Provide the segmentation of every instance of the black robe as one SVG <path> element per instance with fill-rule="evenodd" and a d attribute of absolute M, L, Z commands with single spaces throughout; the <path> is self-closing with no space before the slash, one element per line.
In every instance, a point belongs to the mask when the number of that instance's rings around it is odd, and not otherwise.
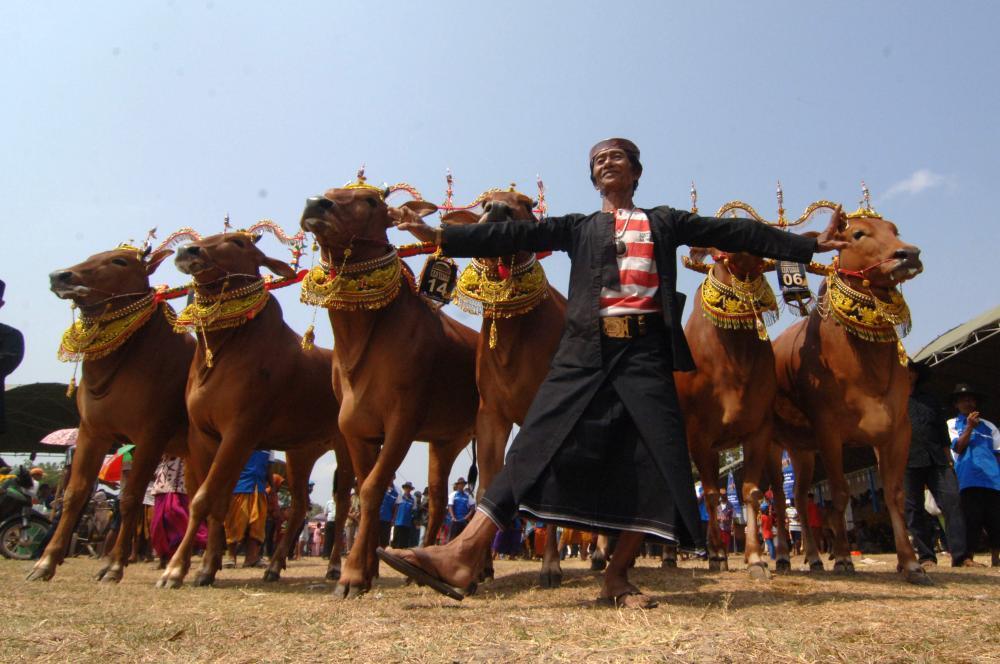
<path fill-rule="evenodd" d="M 537 500 L 541 485 L 559 482 L 546 470 L 599 392 L 612 387 L 625 406 L 662 481 L 642 491 L 660 496 L 674 514 L 665 527 L 643 527 L 640 522 L 620 529 L 639 530 L 675 541 L 701 543 L 702 535 L 682 419 L 671 372 L 696 369 L 680 323 L 685 297 L 676 291 L 677 246 L 713 247 L 730 252 L 742 251 L 783 260 L 809 262 L 817 241 L 782 231 L 752 220 L 708 218 L 664 206 L 643 210 L 649 219 L 659 280 L 658 297 L 662 307 L 666 338 L 654 349 L 643 343 L 641 352 L 624 351 L 602 339 L 599 322 L 601 288 L 620 288 L 619 273 L 613 239 L 614 217 L 611 213 L 576 214 L 540 220 L 496 222 L 444 228 L 442 243 L 444 253 L 456 257 L 507 257 L 519 251 L 566 251 L 571 258 L 566 327 L 547 376 L 536 395 L 520 431 L 506 457 L 503 480 L 519 503 L 529 496 Z M 576 473 L 577 484 L 600 482 L 602 466 L 595 461 L 591 473 Z M 599 521 L 574 518 L 564 512 L 549 519 L 600 527 Z M 648 495 L 629 502 L 648 502 Z M 612 439 L 615 433 L 609 430 L 603 437 Z"/>

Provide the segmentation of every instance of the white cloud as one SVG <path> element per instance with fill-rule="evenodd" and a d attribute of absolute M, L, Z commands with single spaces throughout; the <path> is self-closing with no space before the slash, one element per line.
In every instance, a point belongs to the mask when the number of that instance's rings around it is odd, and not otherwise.
<path fill-rule="evenodd" d="M 954 177 L 934 172 L 928 169 L 919 169 L 906 178 L 891 185 L 882 197 L 884 201 L 900 195 L 915 195 L 927 190 L 943 186 L 954 186 Z"/>

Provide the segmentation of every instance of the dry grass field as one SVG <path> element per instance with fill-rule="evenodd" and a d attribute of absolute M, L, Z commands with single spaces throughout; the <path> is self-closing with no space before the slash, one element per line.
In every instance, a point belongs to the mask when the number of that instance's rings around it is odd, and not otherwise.
<path fill-rule="evenodd" d="M 385 568 L 373 591 L 359 601 L 336 602 L 322 577 L 325 566 L 317 558 L 292 563 L 281 583 L 264 584 L 260 570 L 222 570 L 215 588 L 153 589 L 158 573 L 151 564 L 131 565 L 121 585 L 96 584 L 89 579 L 99 566 L 96 560 L 70 559 L 47 585 L 23 582 L 31 563 L 0 560 L 0 662 L 452 662 L 562 661 L 715 662 L 1000 662 L 1000 570 L 936 569 L 933 588 L 914 587 L 901 582 L 894 573 L 894 556 L 872 556 L 857 564 L 859 572 L 852 578 L 794 572 L 763 583 L 750 580 L 737 557 L 730 562 L 735 571 L 713 574 L 693 560 L 670 572 L 640 559 L 634 579 L 661 604 L 651 611 L 622 611 L 594 606 L 597 589 L 594 575 L 579 561 L 565 562 L 566 580 L 558 591 L 542 591 L 534 587 L 538 563 L 497 561 L 497 580 L 463 602 L 454 602 L 423 588 L 405 587 L 397 574 Z"/>

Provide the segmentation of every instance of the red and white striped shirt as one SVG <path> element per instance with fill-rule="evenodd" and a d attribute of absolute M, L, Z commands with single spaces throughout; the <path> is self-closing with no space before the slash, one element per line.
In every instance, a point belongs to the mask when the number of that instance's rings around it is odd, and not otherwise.
<path fill-rule="evenodd" d="M 624 242 L 626 247 L 625 254 L 617 256 L 620 280 L 620 291 L 602 287 L 600 299 L 600 316 L 618 316 L 632 314 L 655 313 L 662 311 L 657 295 L 659 281 L 654 252 L 654 245 L 648 218 L 645 213 L 638 209 L 631 211 L 620 209 L 615 212 L 615 238 Z"/>

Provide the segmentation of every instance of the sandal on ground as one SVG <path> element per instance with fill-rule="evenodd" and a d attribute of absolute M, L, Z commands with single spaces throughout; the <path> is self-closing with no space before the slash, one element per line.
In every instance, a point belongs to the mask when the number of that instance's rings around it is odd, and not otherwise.
<path fill-rule="evenodd" d="M 379 546 L 376 550 L 377 557 L 398 572 L 411 579 L 419 585 L 425 585 L 442 594 L 452 599 L 460 601 L 471 591 L 465 593 L 423 569 L 387 551 Z"/>
<path fill-rule="evenodd" d="M 606 607 L 630 609 L 650 609 L 658 607 L 658 602 L 636 589 L 631 589 L 625 591 L 614 597 L 599 596 L 596 601 L 597 605 Z"/>

